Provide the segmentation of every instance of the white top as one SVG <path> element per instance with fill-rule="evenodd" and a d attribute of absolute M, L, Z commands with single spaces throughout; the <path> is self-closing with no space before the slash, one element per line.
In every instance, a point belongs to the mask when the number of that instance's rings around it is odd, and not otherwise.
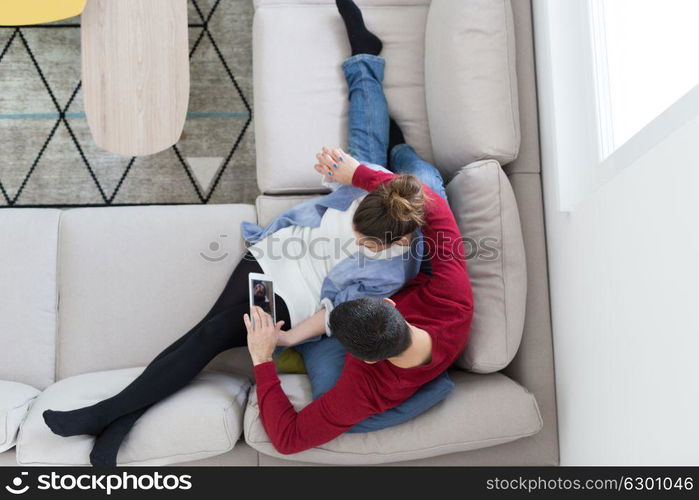
<path fill-rule="evenodd" d="M 361 251 L 366 257 L 374 259 L 385 259 L 400 255 L 409 250 L 408 246 L 394 245 L 380 252 L 373 252 L 362 246 L 357 245 L 352 224 L 353 215 L 363 197 L 358 197 L 345 212 L 329 207 L 324 214 L 318 227 L 305 227 L 293 225 L 281 229 L 252 246 L 256 250 L 254 254 L 265 274 L 271 276 L 274 282 L 274 291 L 283 299 L 289 310 L 292 328 L 315 313 L 321 308 L 320 294 L 323 282 L 333 267 L 343 260 Z"/>

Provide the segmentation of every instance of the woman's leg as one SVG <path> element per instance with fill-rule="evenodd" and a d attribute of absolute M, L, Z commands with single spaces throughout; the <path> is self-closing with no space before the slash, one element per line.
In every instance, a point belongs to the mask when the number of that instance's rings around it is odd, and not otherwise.
<path fill-rule="evenodd" d="M 345 60 L 342 65 L 348 86 L 349 98 L 348 135 L 348 153 L 362 162 L 377 164 L 383 166 L 387 165 L 387 153 L 389 138 L 389 119 L 387 102 L 383 92 L 382 82 L 384 73 L 385 61 L 380 57 L 367 54 L 358 54 Z"/>
<path fill-rule="evenodd" d="M 352 50 L 352 57 L 345 60 L 342 66 L 346 78 L 350 103 L 349 110 L 348 152 L 358 160 L 390 167 L 390 152 L 394 145 L 405 142 L 401 129 L 388 113 L 388 107 L 382 85 L 384 76 L 385 62 L 383 58 L 378 57 L 382 47 L 380 39 L 366 28 L 360 9 L 350 0 L 335 0 L 345 23 Z"/>
<path fill-rule="evenodd" d="M 90 463 L 94 466 L 116 466 L 118 452 L 121 445 L 125 438 L 137 421 L 151 406 L 148 406 L 134 412 L 129 413 L 118 418 L 112 422 L 97 436 L 90 454 Z"/>
<path fill-rule="evenodd" d="M 153 404 L 127 414 L 123 415 L 112 422 L 97 436 L 90 455 L 90 461 L 93 466 L 116 466 L 118 451 L 126 436 L 138 420 Z M 285 328 L 290 326 L 290 315 L 287 307 L 283 299 L 279 296 L 275 294 L 276 310 L 277 320 L 281 320 L 285 321 Z M 165 350 L 156 360 L 167 354 Z M 178 342 L 183 341 L 182 337 Z"/>
<path fill-rule="evenodd" d="M 139 377 L 117 395 L 91 406 L 68 412 L 55 412 L 48 409 L 44 414 L 45 422 L 54 432 L 60 435 L 90 434 L 97 435 L 111 422 L 123 415 L 138 410 L 162 399 L 186 383 L 203 368 L 195 369 L 208 357 L 212 358 L 221 351 L 233 347 L 245 345 L 246 333 L 241 317 L 248 309 L 248 272 L 261 272 L 259 265 L 254 259 L 247 256 L 240 263 L 232 274 L 223 292 L 211 310 L 200 323 L 172 344 L 153 360 Z M 171 378 L 172 387 L 160 379 L 167 369 L 177 370 L 177 377 Z M 151 385 L 159 387 L 149 397 L 147 388 Z M 211 340 L 211 344 L 206 344 L 203 340 Z"/>
<path fill-rule="evenodd" d="M 124 439 L 138 420 L 152 405 L 150 405 L 133 412 L 123 415 L 113 421 L 97 435 L 90 456 L 90 461 L 93 466 L 115 466 L 118 451 Z M 212 315 L 212 311 L 187 333 L 178 339 L 172 344 L 158 355 L 151 363 L 156 362 L 179 347 Z"/>
<path fill-rule="evenodd" d="M 243 315 L 250 310 L 247 301 L 220 312 L 208 320 L 189 336 L 175 349 L 149 365 L 142 374 L 117 395 L 84 408 L 63 412 L 48 410 L 44 412 L 44 419 L 54 433 L 64 436 L 83 434 L 97 435 L 112 422 L 121 416 L 148 406 L 169 396 L 187 384 L 218 354 L 228 349 L 245 345 L 246 332 L 242 319 Z"/>
<path fill-rule="evenodd" d="M 387 162 L 387 152 L 389 136 L 389 123 L 388 108 L 382 86 L 385 64 L 384 59 L 378 56 L 382 48 L 381 40 L 366 28 L 361 11 L 352 0 L 336 0 L 336 4 L 345 24 L 353 55 L 345 60 L 342 65 L 348 87 L 349 107 L 348 153 L 361 161 L 385 166 Z"/>
<path fill-rule="evenodd" d="M 90 456 L 90 461 L 93 466 L 115 466 L 119 448 L 128 433 L 138 420 L 152 405 L 150 405 L 136 411 L 123 415 L 112 422 L 97 435 Z M 191 330 L 186 334 L 181 337 L 158 355 L 151 363 L 155 362 L 176 349 L 198 328 L 202 325 L 206 318 L 204 318 Z"/>
<path fill-rule="evenodd" d="M 138 420 L 152 405 L 150 405 L 130 413 L 121 416 L 112 422 L 97 435 L 90 456 L 90 461 L 93 466 L 115 466 L 118 451 L 123 441 L 128 433 Z M 152 363 L 159 360 L 179 347 L 213 314 L 214 308 L 196 325 L 187 333 L 175 341 L 150 362 Z"/>
<path fill-rule="evenodd" d="M 391 152 L 391 171 L 397 174 L 411 174 L 416 176 L 422 183 L 427 185 L 436 193 L 446 200 L 447 198 L 443 179 L 436 167 L 425 161 L 420 158 L 412 147 L 405 143 L 394 146 Z"/>
<path fill-rule="evenodd" d="M 157 361 L 177 348 L 205 322 L 227 306 L 239 302 L 248 300 L 248 294 L 247 277 L 250 272 L 262 273 L 262 269 L 252 255 L 248 251 L 232 274 L 223 292 L 209 313 L 192 330 L 176 341 L 156 357 L 153 362 Z M 96 438 L 90 457 L 91 463 L 96 466 L 112 466 L 116 465 L 118 450 L 126 436 L 138 420 L 152 405 L 150 405 L 121 416 L 109 424 Z M 285 327 L 290 327 L 289 313 L 283 300 L 277 294 L 276 298 L 277 312 L 277 318 L 286 322 Z"/>

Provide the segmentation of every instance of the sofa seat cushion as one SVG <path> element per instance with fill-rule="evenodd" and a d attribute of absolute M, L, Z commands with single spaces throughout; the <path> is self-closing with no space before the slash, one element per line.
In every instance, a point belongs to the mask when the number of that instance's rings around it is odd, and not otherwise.
<path fill-rule="evenodd" d="M 0 453 L 12 448 L 15 444 L 18 431 L 22 422 L 26 416 L 33 401 L 40 392 L 38 389 L 21 383 L 0 380 Z"/>
<path fill-rule="evenodd" d="M 201 459 L 221 454 L 231 450 L 240 437 L 244 407 L 250 384 L 247 378 L 205 370 L 184 388 L 153 406 L 139 419 L 121 446 L 117 459 L 119 465 L 161 465 Z M 65 438 L 53 434 L 45 424 L 42 414 L 45 409 L 67 410 L 86 406 L 116 394 L 142 372 L 144 368 L 128 368 L 84 374 L 64 379 L 48 387 L 36 400 L 20 431 L 17 446 L 17 462 L 22 465 L 89 465 L 89 455 L 94 442 L 94 436 L 82 435 Z"/>
<path fill-rule="evenodd" d="M 251 390 L 245 415 L 245 439 L 249 445 L 264 454 L 306 462 L 332 464 L 355 465 L 379 464 L 424 458 L 455 452 L 471 450 L 500 444 L 537 433 L 542 427 L 542 421 L 536 401 L 531 393 L 501 373 L 481 375 L 456 371 L 451 371 L 450 376 L 456 387 L 447 398 L 411 421 L 375 432 L 359 434 L 344 434 L 322 446 L 291 455 L 283 455 L 276 451 L 265 432 L 260 416 L 255 387 Z M 282 387 L 298 412 L 312 401 L 311 387 L 308 377 L 304 375 L 280 375 Z"/>
<path fill-rule="evenodd" d="M 348 92 L 341 64 L 351 53 L 346 31 L 334 0 L 302 0 L 292 2 L 258 1 L 253 24 L 253 61 L 255 128 L 258 184 L 263 193 L 309 193 L 326 191 L 313 167 L 315 155 L 323 145 L 347 147 Z M 424 90 L 424 37 L 429 1 L 410 1 L 406 6 L 394 1 L 360 1 L 358 3 L 362 10 L 367 26 L 381 38 L 384 44 L 381 56 L 386 59 L 384 87 L 390 113 L 401 126 L 407 140 L 426 161 L 432 161 L 432 150 L 428 127 Z"/>
<path fill-rule="evenodd" d="M 516 354 L 522 338 L 526 306 L 527 282 L 525 251 L 517 203 L 510 183 L 497 161 L 485 160 L 463 167 L 447 187 L 449 201 L 464 239 L 468 270 L 474 297 L 474 314 L 465 351 L 457 361 L 458 366 L 479 373 L 489 373 L 501 370 L 509 364 Z"/>
<path fill-rule="evenodd" d="M 310 199 L 321 196 L 319 195 L 288 195 L 284 196 L 266 195 L 259 195 L 256 200 L 256 205 L 258 224 L 262 227 L 266 227 L 278 216 L 287 210 Z"/>
<path fill-rule="evenodd" d="M 49 209 L 1 209 L 0 217 L 0 347 L 0 379 L 24 383 L 42 389 L 54 382 L 57 314 L 57 254 L 60 211 Z"/>

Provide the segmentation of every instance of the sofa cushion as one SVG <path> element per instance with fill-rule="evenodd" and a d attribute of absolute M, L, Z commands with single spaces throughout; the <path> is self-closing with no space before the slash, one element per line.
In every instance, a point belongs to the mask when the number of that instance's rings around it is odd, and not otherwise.
<path fill-rule="evenodd" d="M 11 448 L 15 445 L 18 430 L 36 396 L 41 392 L 37 389 L 21 383 L 0 380 L 0 453 Z"/>
<path fill-rule="evenodd" d="M 346 147 L 348 102 L 347 87 L 341 67 L 342 61 L 351 55 L 347 34 L 334 0 L 303 0 L 298 2 L 258 1 L 253 26 L 253 62 L 255 125 L 258 183 L 263 193 L 325 192 L 313 167 L 316 154 L 323 145 Z M 381 37 L 384 43 L 382 55 L 387 60 L 384 85 L 390 112 L 403 129 L 407 140 L 425 160 L 432 161 L 432 151 L 427 122 L 424 89 L 424 33 L 429 3 L 410 1 L 408 5 L 398 5 L 394 2 L 372 0 L 360 3 L 367 26 Z"/>
<path fill-rule="evenodd" d="M 249 379 L 221 373 L 204 371 L 181 390 L 151 407 L 137 422 L 121 446 L 117 459 L 119 465 L 160 465 L 200 459 L 224 453 L 233 448 L 241 434 L 243 411 L 249 387 Z M 120 391 L 142 372 L 144 368 L 129 368 L 80 375 L 64 379 L 47 388 L 36 400 L 20 431 L 17 447 L 17 462 L 22 465 L 89 465 L 89 455 L 94 442 L 94 436 L 83 435 L 66 438 L 54 435 L 45 424 L 42 414 L 45 409 L 67 410 L 93 404 Z"/>
<path fill-rule="evenodd" d="M 542 423 L 537 404 L 531 393 L 501 373 L 480 375 L 457 371 L 449 373 L 456 386 L 451 395 L 420 416 L 397 426 L 370 433 L 354 434 L 346 433 L 319 447 L 290 455 L 283 455 L 275 450 L 266 433 L 260 418 L 255 388 L 251 389 L 245 416 L 245 439 L 249 445 L 264 454 L 306 462 L 351 465 L 377 464 L 416 459 L 492 446 L 534 434 L 541 429 Z M 308 377 L 304 375 L 280 375 L 282 386 L 296 410 L 300 410 L 312 401 L 311 387 Z"/>
<path fill-rule="evenodd" d="M 280 215 L 287 210 L 310 199 L 319 195 L 296 195 L 278 196 L 262 195 L 257 197 L 256 202 L 256 207 L 258 220 L 258 224 L 263 228 L 270 224 L 274 218 Z"/>
<path fill-rule="evenodd" d="M 509 364 L 516 354 L 522 337 L 526 305 L 527 278 L 524 245 L 518 210 L 513 191 L 508 179 L 497 162 L 493 160 L 485 160 L 463 167 L 446 188 L 451 206 L 465 242 L 468 270 L 474 297 L 474 313 L 467 347 L 457 363 L 461 367 L 480 373 L 488 373 L 500 370 Z"/>
<path fill-rule="evenodd" d="M 200 321 L 213 305 L 246 249 L 239 232 L 242 220 L 256 221 L 254 207 L 249 205 L 112 207 L 68 210 L 62 217 L 60 237 L 61 296 L 57 375 L 59 379 L 82 373 L 146 365 L 162 350 Z M 245 348 L 222 353 L 212 367 L 247 373 L 250 358 Z"/>
<path fill-rule="evenodd" d="M 430 131 L 436 165 L 448 176 L 454 175 L 463 165 L 485 158 L 493 158 L 505 164 L 516 158 L 519 149 L 520 133 L 515 50 L 515 36 L 510 0 L 433 0 L 429 12 L 425 37 L 425 89 Z"/>
<path fill-rule="evenodd" d="M 0 215 L 0 347 L 0 379 L 16 381 L 42 389 L 54 381 L 55 369 L 55 353 L 57 310 L 57 252 L 60 211 L 47 209 L 1 209 Z"/>

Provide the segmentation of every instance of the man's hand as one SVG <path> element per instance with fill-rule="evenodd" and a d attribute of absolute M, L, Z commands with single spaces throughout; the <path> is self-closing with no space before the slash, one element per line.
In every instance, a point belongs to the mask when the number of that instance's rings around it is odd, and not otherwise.
<path fill-rule="evenodd" d="M 351 185 L 353 176 L 356 169 L 360 163 L 352 157 L 339 148 L 331 149 L 324 146 L 321 153 L 317 154 L 316 158 L 318 162 L 315 166 L 316 171 L 325 176 L 330 180 L 339 182 L 345 185 Z"/>
<path fill-rule="evenodd" d="M 272 356 L 276 347 L 279 334 L 284 321 L 279 321 L 275 326 L 271 316 L 258 306 L 252 306 L 250 315 L 245 314 L 243 319 L 248 333 L 247 338 L 248 348 L 254 365 L 272 361 Z M 251 323 L 251 316 L 253 321 Z"/>

